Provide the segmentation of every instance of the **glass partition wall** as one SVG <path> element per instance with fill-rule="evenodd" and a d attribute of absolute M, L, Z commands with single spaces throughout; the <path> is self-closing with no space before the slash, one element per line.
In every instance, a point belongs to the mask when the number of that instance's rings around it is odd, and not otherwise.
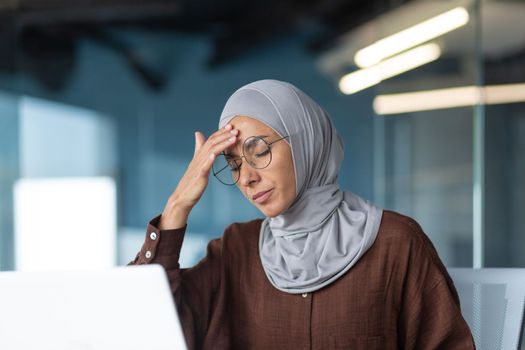
<path fill-rule="evenodd" d="M 405 4 L 366 23 L 345 36 L 338 47 L 322 57 L 319 63 L 323 70 L 339 81 L 340 92 L 357 98 L 372 93 L 374 112 L 374 178 L 375 200 L 386 208 L 395 210 L 416 218 L 430 237 L 447 266 L 464 267 L 525 267 L 525 188 L 523 179 L 525 175 L 524 121 L 525 107 L 525 1 L 446 1 L 415 1 Z"/>
<path fill-rule="evenodd" d="M 374 100 L 375 130 L 384 137 L 376 137 L 376 163 L 384 170 L 376 173 L 377 199 L 389 208 L 405 213 L 418 221 L 431 239 L 446 265 L 472 267 L 477 240 L 476 212 L 474 198 L 476 180 L 475 147 L 475 128 L 478 111 L 474 103 L 451 107 L 462 92 L 457 90 L 477 86 L 479 82 L 478 38 L 475 31 L 478 25 L 477 8 L 475 1 L 421 1 L 410 3 L 409 8 L 400 9 L 400 22 L 408 27 L 407 41 L 422 36 L 422 40 L 430 39 L 406 50 L 412 51 L 427 47 L 436 51 L 422 54 L 411 60 L 420 60 L 420 65 L 411 70 L 382 81 L 377 88 L 377 94 Z M 388 18 L 381 24 L 382 28 L 388 28 Z"/>
<path fill-rule="evenodd" d="M 525 20 L 525 1 L 508 1 L 495 0 L 481 3 L 481 11 L 482 25 L 481 38 L 483 50 L 482 63 L 485 85 L 492 89 L 487 92 L 487 103 L 484 107 L 485 128 L 483 148 L 484 172 L 484 265 L 488 267 L 525 267 Z"/>

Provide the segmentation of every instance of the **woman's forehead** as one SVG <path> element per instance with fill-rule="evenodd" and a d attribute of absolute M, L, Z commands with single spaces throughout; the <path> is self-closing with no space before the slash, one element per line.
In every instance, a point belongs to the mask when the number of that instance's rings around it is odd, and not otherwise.
<path fill-rule="evenodd" d="M 271 140 L 279 136 L 273 129 L 262 122 L 256 119 L 246 116 L 237 116 L 232 118 L 228 124 L 232 125 L 234 129 L 239 130 L 238 139 L 236 143 L 230 147 L 225 150 L 225 153 L 235 156 L 242 153 L 241 148 L 245 140 L 250 137 L 254 136 L 258 136 L 267 139 Z"/>
<path fill-rule="evenodd" d="M 246 116 L 236 116 L 230 120 L 229 124 L 233 125 L 233 128 L 239 130 L 239 134 L 240 140 L 251 136 L 258 136 L 263 135 L 272 136 L 276 136 L 277 134 L 273 129 L 264 123 L 254 118 Z"/>

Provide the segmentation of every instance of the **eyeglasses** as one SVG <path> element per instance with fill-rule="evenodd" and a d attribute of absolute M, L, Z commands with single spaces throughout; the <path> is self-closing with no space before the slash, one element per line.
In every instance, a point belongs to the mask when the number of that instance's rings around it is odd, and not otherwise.
<path fill-rule="evenodd" d="M 249 165 L 256 169 L 264 169 L 270 165 L 272 158 L 271 145 L 288 137 L 288 135 L 269 143 L 264 138 L 267 136 L 251 136 L 244 141 L 242 149 L 243 156 L 234 158 L 229 154 L 222 152 L 216 159 L 212 166 L 213 174 L 220 182 L 226 185 L 233 185 L 237 183 L 240 177 L 240 170 L 244 158 Z"/>

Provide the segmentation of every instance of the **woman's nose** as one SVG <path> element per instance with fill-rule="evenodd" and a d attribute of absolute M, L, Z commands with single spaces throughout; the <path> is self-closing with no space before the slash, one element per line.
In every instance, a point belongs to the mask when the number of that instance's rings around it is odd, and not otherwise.
<path fill-rule="evenodd" d="M 257 170 L 253 168 L 249 165 L 244 163 L 240 170 L 240 178 L 239 180 L 242 186 L 249 186 L 256 183 L 260 180 L 260 177 Z"/>

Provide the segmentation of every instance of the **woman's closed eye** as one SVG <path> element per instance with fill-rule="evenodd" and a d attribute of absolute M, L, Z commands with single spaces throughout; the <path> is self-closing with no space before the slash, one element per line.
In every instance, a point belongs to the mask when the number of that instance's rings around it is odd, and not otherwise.
<path fill-rule="evenodd" d="M 270 153 L 270 148 L 267 148 L 267 149 L 259 153 L 255 154 L 255 156 L 259 158 L 267 155 Z"/>

